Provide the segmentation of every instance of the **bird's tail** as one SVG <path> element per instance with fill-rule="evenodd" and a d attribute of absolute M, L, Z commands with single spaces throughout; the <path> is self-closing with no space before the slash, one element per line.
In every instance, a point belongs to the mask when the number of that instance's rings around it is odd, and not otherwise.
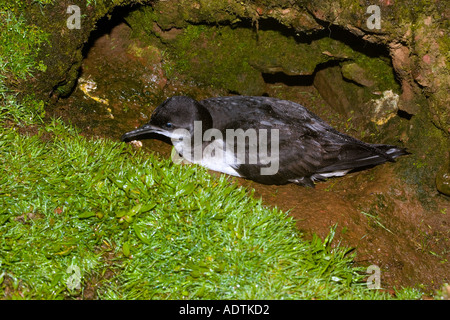
<path fill-rule="evenodd" d="M 405 149 L 390 145 L 376 144 L 366 144 L 362 145 L 348 145 L 342 149 L 339 158 L 341 159 L 328 166 L 326 166 L 318 170 L 317 173 L 326 173 L 330 174 L 335 173 L 341 173 L 345 171 L 361 170 L 362 169 L 375 166 L 387 162 L 394 162 L 394 159 L 400 156 L 410 154 Z"/>
<path fill-rule="evenodd" d="M 376 144 L 372 144 L 370 145 L 386 155 L 388 160 L 392 161 L 399 156 L 411 154 L 404 148 L 400 148 L 392 145 Z"/>

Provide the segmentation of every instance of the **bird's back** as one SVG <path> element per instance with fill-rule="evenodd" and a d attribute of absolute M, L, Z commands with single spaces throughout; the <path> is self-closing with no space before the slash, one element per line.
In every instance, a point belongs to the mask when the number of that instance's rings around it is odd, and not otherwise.
<path fill-rule="evenodd" d="M 400 155 L 406 154 L 405 150 L 393 146 L 368 144 L 347 135 L 339 132 L 301 105 L 290 101 L 266 97 L 232 96 L 226 97 L 212 98 L 200 101 L 210 113 L 213 119 L 213 126 L 220 130 L 230 129 L 257 130 L 265 129 L 269 131 L 274 129 L 278 129 L 279 169 L 275 174 L 265 176 L 260 174 L 260 168 L 264 165 L 243 163 L 236 167 L 236 171 L 242 176 L 262 183 L 273 184 L 282 184 L 290 182 L 312 186 L 314 180 L 320 180 L 335 176 L 341 176 L 352 170 L 373 166 L 389 161 Z"/>

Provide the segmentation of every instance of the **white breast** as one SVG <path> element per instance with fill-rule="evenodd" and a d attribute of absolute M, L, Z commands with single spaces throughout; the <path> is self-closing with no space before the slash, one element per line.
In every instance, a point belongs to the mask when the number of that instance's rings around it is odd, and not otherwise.
<path fill-rule="evenodd" d="M 216 139 L 207 145 L 202 151 L 200 157 L 195 157 L 190 156 L 190 152 L 184 153 L 188 150 L 183 150 L 183 143 L 173 143 L 175 148 L 178 153 L 182 155 L 184 159 L 188 160 L 190 162 L 195 163 L 214 171 L 225 173 L 231 175 L 240 177 L 239 173 L 233 168 L 237 163 L 235 155 L 231 151 L 227 151 L 224 146 L 225 146 L 224 142 L 220 139 Z"/>

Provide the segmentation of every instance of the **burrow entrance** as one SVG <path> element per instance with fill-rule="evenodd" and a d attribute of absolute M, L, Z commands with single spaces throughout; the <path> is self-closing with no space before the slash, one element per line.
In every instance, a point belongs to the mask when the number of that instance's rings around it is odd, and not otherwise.
<path fill-rule="evenodd" d="M 294 101 L 303 105 L 339 130 L 367 142 L 387 143 L 401 145 L 401 129 L 411 116 L 398 111 L 397 104 L 401 88 L 396 79 L 386 48 L 367 43 L 345 31 L 334 27 L 313 34 L 299 34 L 272 19 L 261 21 L 244 20 L 220 24 L 191 24 L 183 22 L 183 27 L 162 28 L 151 6 L 117 10 L 109 17 L 101 19 L 84 50 L 84 59 L 76 87 L 68 97 L 61 99 L 47 115 L 61 117 L 78 127 L 84 135 L 119 140 L 122 134 L 148 121 L 153 109 L 168 97 L 175 95 L 189 95 L 197 99 L 234 94 L 271 96 Z M 262 197 L 267 205 L 280 207 L 295 217 L 299 229 L 308 237 L 315 233 L 324 238 L 332 227 L 336 226 L 335 243 L 356 248 L 356 262 L 362 266 L 377 265 L 382 269 L 382 286 L 386 288 L 422 284 L 432 287 L 448 280 L 448 273 L 443 263 L 448 257 L 448 232 L 445 219 L 428 213 L 415 197 L 414 190 L 396 175 L 396 164 L 388 164 L 318 184 L 314 190 L 293 185 L 279 186 L 265 186 L 239 179 L 229 180 L 254 189 L 256 197 Z M 171 146 L 159 140 L 143 141 L 144 148 L 169 158 Z M 431 224 L 436 231 L 432 235 L 426 231 Z"/>

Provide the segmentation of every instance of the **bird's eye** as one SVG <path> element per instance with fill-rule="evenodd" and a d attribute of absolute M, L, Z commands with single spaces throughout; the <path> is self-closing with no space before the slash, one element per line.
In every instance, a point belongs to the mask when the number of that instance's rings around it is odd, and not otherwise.
<path fill-rule="evenodd" d="M 167 122 L 165 126 L 167 127 L 165 128 L 172 128 L 173 126 L 173 124 L 169 122 L 168 123 Z"/>

